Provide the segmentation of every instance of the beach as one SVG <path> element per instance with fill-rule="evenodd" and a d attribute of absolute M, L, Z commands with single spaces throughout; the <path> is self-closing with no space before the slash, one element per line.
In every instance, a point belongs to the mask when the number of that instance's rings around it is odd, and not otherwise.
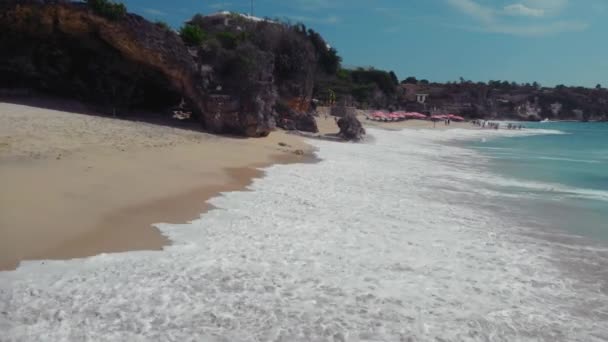
<path fill-rule="evenodd" d="M 358 115 L 359 120 L 367 127 L 391 130 L 414 129 L 423 129 L 444 130 L 460 128 L 461 129 L 470 129 L 475 127 L 470 122 L 460 122 L 452 121 L 448 126 L 442 121 L 434 123 L 428 120 L 415 120 L 393 121 L 387 121 L 389 122 L 369 120 L 363 115 Z"/>
<path fill-rule="evenodd" d="M 254 178 L 263 175 L 259 169 L 277 163 L 312 161 L 314 149 L 300 137 L 278 130 L 265 139 L 249 139 L 212 135 L 198 131 L 196 126 L 173 127 L 168 125 L 94 115 L 94 111 L 80 103 L 46 99 L 32 105 L 0 103 L 0 186 L 3 190 L 0 196 L 0 270 L 14 269 L 22 260 L 69 259 L 101 254 L 139 250 L 160 250 L 171 242 L 154 227 L 154 223 L 184 223 L 197 218 L 208 209 L 207 200 L 221 192 L 244 189 Z M 471 128 L 471 124 L 453 122 L 451 126 L 420 120 L 393 122 L 379 122 L 368 120 L 360 113 L 359 118 L 366 127 L 396 130 L 408 128 L 445 130 L 451 128 Z M 317 121 L 321 134 L 335 133 L 338 129 L 333 118 L 320 115 Z"/>
<path fill-rule="evenodd" d="M 89 115 L 90 110 L 80 104 L 71 104 L 69 111 L 0 102 L 0 255 L 0 270 L 14 269 L 20 261 L 35 259 L 68 259 L 106 253 L 136 250 L 158 250 L 171 243 L 152 225 L 159 222 L 184 223 L 197 218 L 209 208 L 205 201 L 221 192 L 242 189 L 263 172 L 258 169 L 276 163 L 304 162 L 312 159 L 312 148 L 299 137 L 278 130 L 265 139 L 243 139 L 206 134 L 188 127 L 181 128 Z"/>
<path fill-rule="evenodd" d="M 522 208 L 537 202 L 528 191 L 515 194 L 508 190 L 514 180 L 487 170 L 493 159 L 464 145 L 469 141 L 541 135 L 561 136 L 560 130 L 534 129 L 520 131 L 459 129 L 447 130 L 416 129 L 399 131 L 367 127 L 371 140 L 361 144 L 306 140 L 316 150 L 317 163 L 275 164 L 264 169 L 264 177 L 254 179 L 249 186 L 212 197 L 207 205 L 215 208 L 189 222 L 156 224 L 157 229 L 172 242 L 161 251 L 145 250 L 122 253 L 109 253 L 73 260 L 26 261 L 13 272 L 0 272 L 0 328 L 10 340 L 29 341 L 43 334 L 50 340 L 121 340 L 290 341 L 425 340 L 514 341 L 604 341 L 608 336 L 605 319 L 608 290 L 601 266 L 608 260 L 608 249 L 541 224 L 543 218 L 507 203 L 518 202 Z"/>

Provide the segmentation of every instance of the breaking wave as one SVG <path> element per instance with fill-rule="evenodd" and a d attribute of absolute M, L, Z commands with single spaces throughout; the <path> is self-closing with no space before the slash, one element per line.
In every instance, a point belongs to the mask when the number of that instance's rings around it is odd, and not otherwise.
<path fill-rule="evenodd" d="M 526 234 L 532 228 L 519 225 L 479 204 L 494 200 L 473 182 L 484 176 L 484 158 L 473 151 L 446 143 L 454 139 L 482 138 L 496 134 L 478 131 L 441 133 L 430 131 L 391 132 L 371 129 L 376 141 L 368 144 L 344 144 L 314 141 L 322 161 L 316 164 L 278 165 L 266 169 L 266 177 L 255 180 L 248 191 L 226 193 L 209 201 L 216 209 L 185 225 L 158 225 L 175 243 L 161 252 L 129 252 L 68 261 L 26 262 L 17 271 L 0 273 L 0 330 L 6 340 L 36 340 L 43 336 L 49 340 L 135 341 L 142 340 L 263 341 L 603 341 L 608 339 L 608 285 L 600 279 L 573 276 L 556 264 L 556 257 L 581 269 L 586 267 L 599 277 L 607 276 L 600 266 L 608 264 L 608 250 Z"/>

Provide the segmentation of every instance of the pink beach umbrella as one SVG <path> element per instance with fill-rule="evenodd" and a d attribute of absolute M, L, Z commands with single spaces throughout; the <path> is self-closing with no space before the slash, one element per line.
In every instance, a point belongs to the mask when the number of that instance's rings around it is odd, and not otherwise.
<path fill-rule="evenodd" d="M 416 112 L 411 112 L 413 113 L 409 113 L 413 118 L 418 119 L 427 119 L 428 117 L 424 114 Z"/>
<path fill-rule="evenodd" d="M 372 114 L 373 119 L 374 118 L 380 120 L 388 120 L 389 118 L 387 113 L 381 111 L 377 111 Z"/>
<path fill-rule="evenodd" d="M 429 118 L 432 120 L 436 121 L 443 120 L 444 120 L 448 117 L 445 115 L 433 115 Z"/>
<path fill-rule="evenodd" d="M 399 113 L 396 112 L 388 114 L 389 118 L 396 120 L 399 120 L 403 118 L 403 116 Z"/>
<path fill-rule="evenodd" d="M 452 114 L 449 114 L 448 116 L 451 120 L 456 121 L 464 121 L 465 119 L 461 116 L 456 115 Z"/>

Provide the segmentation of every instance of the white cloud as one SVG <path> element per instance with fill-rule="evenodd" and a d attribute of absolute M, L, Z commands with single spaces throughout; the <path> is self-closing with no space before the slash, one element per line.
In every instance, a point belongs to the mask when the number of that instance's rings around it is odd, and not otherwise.
<path fill-rule="evenodd" d="M 228 8 L 232 6 L 232 3 L 228 2 L 217 2 L 219 3 L 214 3 L 209 5 L 210 8 L 218 10 L 222 10 Z"/>
<path fill-rule="evenodd" d="M 479 22 L 480 26 L 468 27 L 471 29 L 478 31 L 525 36 L 540 36 L 570 32 L 585 31 L 589 26 L 589 24 L 576 20 L 557 19 L 556 15 L 569 5 L 569 0 L 521 0 L 521 2 L 509 4 L 502 8 L 496 8 L 484 5 L 476 0 L 444 0 L 451 6 Z M 553 21 L 548 20 L 552 17 Z M 518 17 L 522 19 L 513 18 Z"/>
<path fill-rule="evenodd" d="M 580 32 L 586 30 L 589 26 L 589 24 L 578 21 L 558 21 L 545 24 L 529 25 L 517 26 L 519 25 L 497 25 L 483 28 L 483 30 L 487 32 L 499 33 L 523 36 L 543 36 L 569 32 Z"/>
<path fill-rule="evenodd" d="M 569 0 L 523 0 L 522 4 L 529 8 L 540 9 L 544 10 L 546 12 L 559 12 L 569 5 Z"/>
<path fill-rule="evenodd" d="M 515 16 L 543 17 L 546 13 L 545 10 L 540 8 L 532 8 L 520 3 L 515 3 L 517 4 L 512 4 L 504 7 L 505 13 Z"/>
<path fill-rule="evenodd" d="M 145 8 L 144 10 L 143 8 L 143 12 L 150 15 L 157 16 L 165 16 L 167 13 L 157 9 L 151 8 Z"/>
<path fill-rule="evenodd" d="M 494 11 L 490 8 L 483 6 L 472 0 L 446 0 L 449 4 L 463 12 L 479 20 L 486 22 L 490 22 L 494 21 L 495 17 Z"/>

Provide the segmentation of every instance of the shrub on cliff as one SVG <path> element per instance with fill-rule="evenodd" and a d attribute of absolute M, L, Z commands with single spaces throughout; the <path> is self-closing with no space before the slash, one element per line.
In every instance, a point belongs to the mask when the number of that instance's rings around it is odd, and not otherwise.
<path fill-rule="evenodd" d="M 105 17 L 111 20 L 118 20 L 126 16 L 127 11 L 126 6 L 122 3 L 117 3 L 113 1 L 109 0 L 86 0 L 88 7 L 92 9 L 96 13 L 101 16 Z"/>
<path fill-rule="evenodd" d="M 234 50 L 241 42 L 247 40 L 247 35 L 244 31 L 238 34 L 228 31 L 223 32 L 218 32 L 216 35 L 217 40 L 218 40 L 224 49 Z"/>
<path fill-rule="evenodd" d="M 180 29 L 180 35 L 182 39 L 186 45 L 194 46 L 198 46 L 202 44 L 202 43 L 206 38 L 206 32 L 204 31 L 198 26 L 190 24 L 187 24 Z"/>
<path fill-rule="evenodd" d="M 158 21 L 155 22 L 155 25 L 168 31 L 171 31 L 171 27 L 166 22 L 158 20 Z"/>
<path fill-rule="evenodd" d="M 339 71 L 342 58 L 338 54 L 336 49 L 329 46 L 320 34 L 315 31 L 308 28 L 307 35 L 310 41 L 314 47 L 317 57 L 320 70 L 328 75 L 335 75 Z"/>
<path fill-rule="evenodd" d="M 394 94 L 396 90 L 396 85 L 394 81 L 393 77 L 391 77 L 389 72 L 372 68 L 367 69 L 359 68 L 352 71 L 351 76 L 354 82 L 360 84 L 369 84 L 374 83 L 386 94 Z"/>

